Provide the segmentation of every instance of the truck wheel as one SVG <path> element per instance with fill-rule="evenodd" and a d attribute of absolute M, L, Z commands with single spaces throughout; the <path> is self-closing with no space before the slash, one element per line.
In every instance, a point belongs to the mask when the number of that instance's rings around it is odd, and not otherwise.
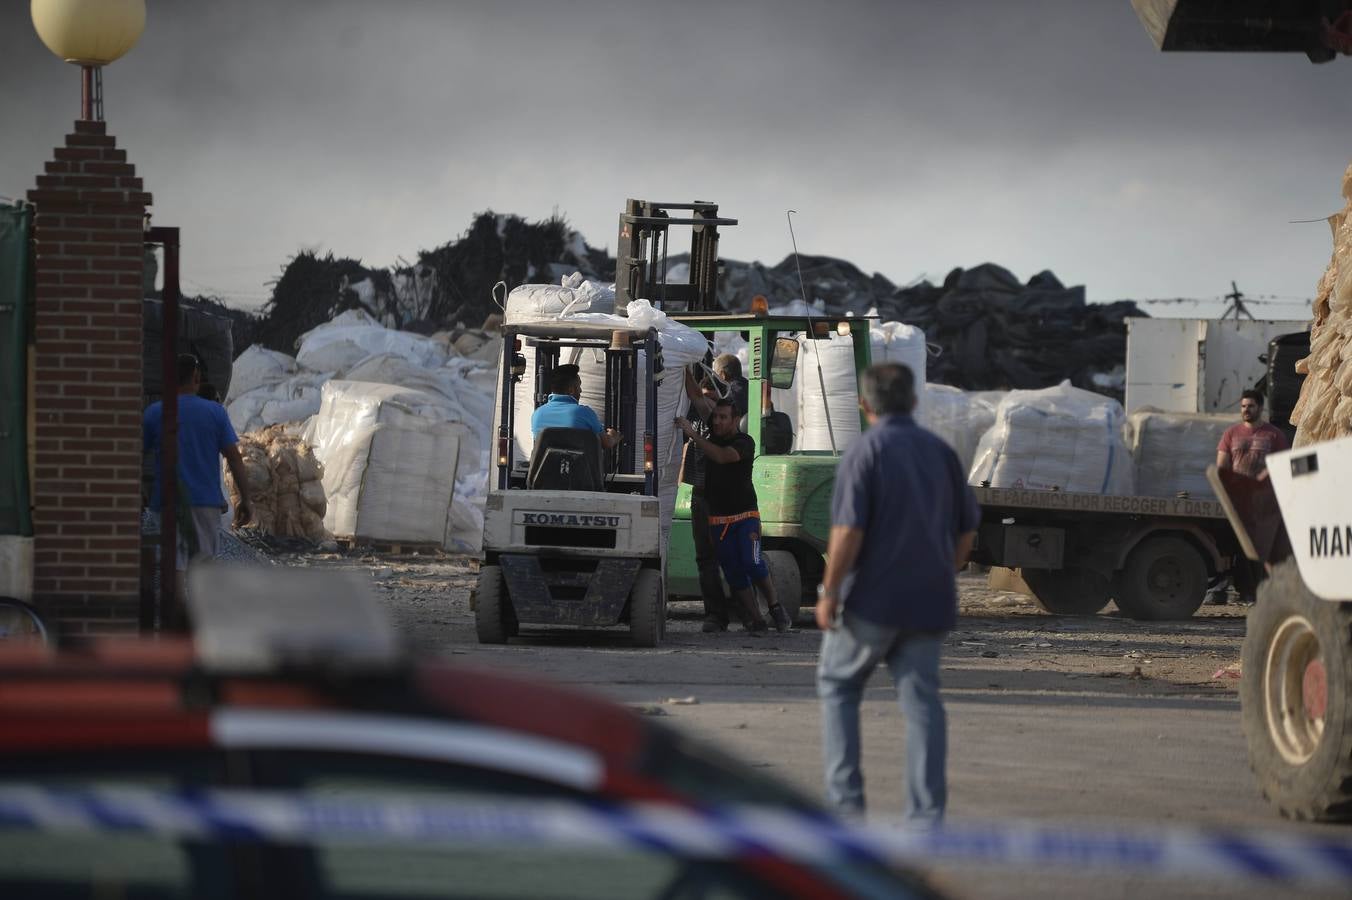
<path fill-rule="evenodd" d="M 481 566 L 476 587 L 475 623 L 479 642 L 485 644 L 505 644 L 509 636 L 516 634 L 515 619 L 510 607 L 510 601 L 506 596 L 504 580 L 500 566 Z"/>
<path fill-rule="evenodd" d="M 1262 792 L 1287 818 L 1352 822 L 1352 603 L 1322 601 L 1308 590 L 1293 559 L 1275 566 L 1270 578 L 1259 585 L 1257 603 L 1249 612 L 1242 652 L 1242 678 L 1240 688 L 1243 727 L 1251 765 Z"/>
<path fill-rule="evenodd" d="M 640 647 L 658 647 L 664 634 L 666 606 L 661 575 L 658 570 L 641 568 L 635 577 L 630 596 L 630 631 L 633 644 Z"/>
<path fill-rule="evenodd" d="M 1116 597 L 1119 609 L 1131 618 L 1150 621 L 1188 619 L 1200 607 L 1204 599 L 1207 582 L 1207 566 L 1200 554 L 1189 542 L 1179 537 L 1159 536 L 1142 541 L 1128 556 Z"/>
<path fill-rule="evenodd" d="M 770 573 L 770 578 L 778 601 L 785 609 L 791 622 L 796 622 L 801 609 L 802 595 L 802 586 L 799 566 L 792 552 L 780 550 L 763 551 L 763 558 Z M 762 613 L 768 615 L 763 599 L 758 596 L 758 601 L 762 607 Z"/>
<path fill-rule="evenodd" d="M 1104 576 L 1092 570 L 1080 568 L 1068 568 L 1060 570 L 1032 569 L 1020 569 L 1020 575 L 1033 593 L 1036 604 L 1050 614 L 1073 616 L 1092 616 L 1101 611 L 1111 601 L 1109 580 Z"/>

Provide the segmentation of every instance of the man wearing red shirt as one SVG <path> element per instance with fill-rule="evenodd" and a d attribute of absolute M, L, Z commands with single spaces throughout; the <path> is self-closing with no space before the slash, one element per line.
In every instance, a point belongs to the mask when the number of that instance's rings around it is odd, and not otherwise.
<path fill-rule="evenodd" d="M 1252 478 L 1266 477 L 1266 455 L 1288 449 L 1288 443 L 1285 436 L 1278 428 L 1262 420 L 1264 397 L 1261 392 L 1254 390 L 1245 390 L 1242 395 L 1240 405 L 1241 421 L 1225 431 L 1218 445 L 1216 464 L 1218 469 L 1230 469 Z"/>
<path fill-rule="evenodd" d="M 1264 395 L 1256 390 L 1247 390 L 1242 393 L 1240 405 L 1241 421 L 1225 431 L 1217 447 L 1216 467 L 1222 470 L 1230 469 L 1248 477 L 1261 479 L 1267 477 L 1266 457 L 1270 454 L 1288 449 L 1287 438 L 1278 428 L 1262 420 Z M 1239 593 L 1241 602 L 1251 603 L 1255 600 L 1257 585 L 1263 574 L 1261 567 L 1237 556 L 1232 570 L 1236 589 Z M 1212 590 L 1210 602 L 1224 603 L 1223 586 L 1220 591 Z"/>

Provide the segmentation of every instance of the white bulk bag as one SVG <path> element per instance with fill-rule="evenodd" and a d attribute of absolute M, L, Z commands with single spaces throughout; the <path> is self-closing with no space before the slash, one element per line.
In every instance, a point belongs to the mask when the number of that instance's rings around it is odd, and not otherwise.
<path fill-rule="evenodd" d="M 227 414 L 236 432 L 241 434 L 277 424 L 304 421 L 319 411 L 321 400 L 321 388 L 331 377 L 326 373 L 300 371 L 279 382 L 259 386 L 234 398 L 226 404 Z"/>
<path fill-rule="evenodd" d="M 440 341 L 410 332 L 391 330 L 360 310 L 348 310 L 334 319 L 307 332 L 299 340 L 297 362 L 303 367 L 314 371 L 341 374 L 367 357 L 376 354 L 395 354 L 418 366 L 434 368 L 443 364 L 449 356 L 447 347 Z"/>
<path fill-rule="evenodd" d="M 1173 497 L 1184 491 L 1192 498 L 1214 499 L 1214 493 L 1206 477 L 1206 468 L 1215 461 L 1217 446 L 1226 429 L 1235 423 L 1234 416 L 1166 412 L 1149 408 L 1139 408 L 1127 418 L 1126 433 L 1135 468 L 1135 491 L 1142 496 Z"/>
<path fill-rule="evenodd" d="M 995 422 L 995 404 L 955 387 L 939 384 L 924 384 L 916 422 L 940 437 L 956 451 L 965 471 L 970 471 L 980 438 Z"/>
<path fill-rule="evenodd" d="M 505 306 L 505 322 L 516 324 L 527 322 L 552 321 L 561 316 L 584 312 L 613 313 L 615 295 L 613 287 L 586 280 L 577 272 L 557 284 L 527 284 L 516 287 L 509 293 Z"/>
<path fill-rule="evenodd" d="M 1124 416 L 1121 405 L 1111 398 L 1076 388 L 1066 381 L 1053 388 L 1011 391 L 997 406 L 995 424 L 980 440 L 968 481 L 974 484 L 988 482 L 992 487 L 1040 489 L 1103 494 L 1130 494 L 1134 491 L 1131 459 L 1122 435 Z"/>
<path fill-rule="evenodd" d="M 287 354 L 267 349 L 256 343 L 247 348 L 233 363 L 229 392 L 224 399 L 226 403 L 258 388 L 279 383 L 296 373 L 297 361 Z"/>
<path fill-rule="evenodd" d="M 322 407 L 311 424 L 310 434 L 317 456 L 324 466 L 323 486 L 328 503 L 324 525 L 335 536 L 447 546 L 462 444 L 468 449 L 474 444 L 468 426 L 444 420 L 445 400 L 426 392 L 390 385 L 336 380 L 324 385 Z"/>
<path fill-rule="evenodd" d="M 797 448 L 801 450 L 833 450 L 843 452 L 860 433 L 860 423 L 853 338 L 832 333 L 828 339 L 804 339 L 800 355 L 802 359 Z M 822 402 L 824 386 L 826 403 Z"/>

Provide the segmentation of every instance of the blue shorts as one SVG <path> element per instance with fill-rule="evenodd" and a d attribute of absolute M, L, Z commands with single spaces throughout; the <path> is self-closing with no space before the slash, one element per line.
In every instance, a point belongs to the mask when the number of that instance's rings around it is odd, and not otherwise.
<path fill-rule="evenodd" d="M 750 587 L 752 582 L 769 578 L 769 572 L 761 553 L 761 523 L 757 512 L 735 516 L 710 516 L 710 533 L 720 567 L 731 590 L 740 590 Z"/>

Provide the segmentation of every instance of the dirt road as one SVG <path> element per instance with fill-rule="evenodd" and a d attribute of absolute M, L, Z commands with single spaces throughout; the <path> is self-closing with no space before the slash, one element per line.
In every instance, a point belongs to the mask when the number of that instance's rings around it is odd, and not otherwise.
<path fill-rule="evenodd" d="M 1023 595 L 990 590 L 981 576 L 960 577 L 962 616 L 945 649 L 944 692 L 950 716 L 950 812 L 955 823 L 1014 818 L 1127 825 L 1188 824 L 1292 831 L 1300 827 L 1280 820 L 1258 796 L 1249 775 L 1239 723 L 1237 664 L 1246 611 L 1241 607 L 1206 607 L 1190 622 L 1145 624 L 1109 613 L 1086 619 L 1047 616 Z M 475 567 L 468 561 L 310 556 L 291 559 L 290 564 L 369 570 L 383 602 L 416 649 L 604 693 L 689 734 L 715 743 L 820 797 L 818 713 L 813 682 L 819 636 L 806 614 L 794 632 L 754 640 L 739 631 L 702 635 L 698 604 L 673 604 L 666 643 L 658 650 L 633 650 L 624 631 L 525 631 L 508 646 L 478 646 L 468 602 Z M 1126 898 L 1144 895 L 1181 898 L 1342 896 L 1232 880 L 1210 884 L 1052 872 L 1000 871 L 946 867 L 934 876 L 961 896 Z M 903 726 L 885 676 L 871 682 L 864 701 L 864 763 L 873 815 L 894 816 L 901 811 L 900 751 Z"/>

